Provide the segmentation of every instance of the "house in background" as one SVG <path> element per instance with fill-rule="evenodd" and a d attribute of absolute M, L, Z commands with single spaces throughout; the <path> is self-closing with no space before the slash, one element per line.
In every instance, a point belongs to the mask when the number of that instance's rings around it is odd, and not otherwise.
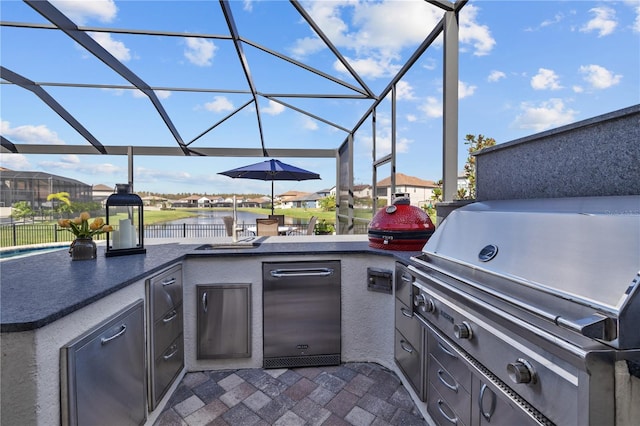
<path fill-rule="evenodd" d="M 285 203 L 283 203 L 282 208 L 320 208 L 320 200 L 326 197 L 316 193 L 306 193 L 300 195 L 297 197 L 289 200 Z"/>
<path fill-rule="evenodd" d="M 115 188 L 104 184 L 97 184 L 92 186 L 92 199 L 96 202 L 100 202 L 104 206 L 106 202 L 107 198 L 115 192 Z"/>
<path fill-rule="evenodd" d="M 9 208 L 17 202 L 26 202 L 32 209 L 37 210 L 44 208 L 51 208 L 55 202 L 51 201 L 47 201 L 47 196 L 54 193 L 65 192 L 69 193 L 69 199 L 73 202 L 88 202 L 93 201 L 91 185 L 86 184 L 77 180 L 43 172 L 23 171 L 16 171 L 0 167 L 0 206 Z"/>
<path fill-rule="evenodd" d="M 432 202 L 433 190 L 438 187 L 434 181 L 424 180 L 416 177 L 410 176 L 400 173 L 396 173 L 395 189 L 394 193 L 405 193 L 409 194 L 411 205 L 419 207 Z M 377 183 L 377 188 L 378 206 L 382 206 L 389 203 L 391 199 L 391 180 L 388 176 Z"/>

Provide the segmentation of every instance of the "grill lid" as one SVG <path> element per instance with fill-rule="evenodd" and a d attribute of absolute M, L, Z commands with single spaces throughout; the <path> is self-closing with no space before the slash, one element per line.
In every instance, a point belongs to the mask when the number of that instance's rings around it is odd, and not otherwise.
<path fill-rule="evenodd" d="M 640 321 L 640 200 L 640 196 L 617 196 L 613 197 L 581 197 L 556 199 L 504 200 L 473 203 L 452 212 L 436 230 L 423 248 L 422 261 L 436 265 L 448 265 L 449 269 L 474 280 L 482 275 L 483 285 L 492 286 L 492 277 L 503 282 L 498 291 L 527 304 L 549 308 L 549 297 L 553 295 L 553 316 L 557 315 L 556 322 L 562 322 L 563 308 L 570 304 L 585 306 L 596 315 L 604 314 L 615 319 L 615 336 L 620 336 L 626 326 L 632 335 L 632 324 Z M 570 328 L 579 328 L 581 321 L 591 321 L 595 318 L 572 318 Z M 640 337 L 636 336 L 634 345 L 640 346 Z"/>

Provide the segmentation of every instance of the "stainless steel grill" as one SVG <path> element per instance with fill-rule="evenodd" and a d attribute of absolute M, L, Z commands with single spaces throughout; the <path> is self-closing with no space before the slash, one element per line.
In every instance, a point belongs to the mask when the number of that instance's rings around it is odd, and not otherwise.
<path fill-rule="evenodd" d="M 428 381 L 433 394 L 427 397 L 429 411 L 437 422 L 481 422 L 580 425 L 625 424 L 640 406 L 638 370 L 640 357 L 640 196 L 495 201 L 475 203 L 454 211 L 437 229 L 419 256 L 413 257 L 409 269 L 413 277 L 414 312 L 423 322 L 428 334 L 426 353 L 431 353 Z M 457 378 L 437 355 L 439 345 L 464 364 L 473 378 L 468 394 L 473 407 L 468 415 L 455 408 L 459 392 L 447 398 L 445 394 L 457 386 Z"/>

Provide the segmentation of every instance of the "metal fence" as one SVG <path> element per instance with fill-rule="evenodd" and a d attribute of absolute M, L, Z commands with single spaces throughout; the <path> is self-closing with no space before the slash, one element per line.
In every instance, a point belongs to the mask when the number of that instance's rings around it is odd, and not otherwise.
<path fill-rule="evenodd" d="M 0 247 L 8 247 L 25 245 L 73 241 L 74 235 L 66 229 L 57 225 L 19 224 L 0 225 Z M 222 237 L 227 235 L 224 224 L 156 224 L 144 226 L 144 239 L 163 238 L 190 238 L 213 237 Z M 296 229 L 288 233 L 288 235 L 306 235 L 307 229 L 307 224 L 297 224 Z M 354 234 L 367 234 L 367 224 L 355 222 Z M 242 229 L 239 233 L 240 237 L 254 236 L 253 232 L 248 230 L 249 225 L 238 224 Z M 94 237 L 95 240 L 106 240 L 106 235 L 102 234 Z"/>

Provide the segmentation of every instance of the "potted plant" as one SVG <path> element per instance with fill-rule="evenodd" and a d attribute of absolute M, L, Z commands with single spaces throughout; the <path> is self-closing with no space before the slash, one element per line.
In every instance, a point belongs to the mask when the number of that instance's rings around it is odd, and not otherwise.
<path fill-rule="evenodd" d="M 334 226 L 330 223 L 328 223 L 323 219 L 320 221 L 315 225 L 314 232 L 315 235 L 328 235 L 333 234 L 335 230 Z"/>
<path fill-rule="evenodd" d="M 58 224 L 61 228 L 69 230 L 77 238 L 70 244 L 69 253 L 73 260 L 96 259 L 96 245 L 92 237 L 104 233 L 113 231 L 111 225 L 105 225 L 103 218 L 96 218 L 89 224 L 90 214 L 87 212 L 82 212 L 79 217 L 72 219 L 59 219 Z"/>

